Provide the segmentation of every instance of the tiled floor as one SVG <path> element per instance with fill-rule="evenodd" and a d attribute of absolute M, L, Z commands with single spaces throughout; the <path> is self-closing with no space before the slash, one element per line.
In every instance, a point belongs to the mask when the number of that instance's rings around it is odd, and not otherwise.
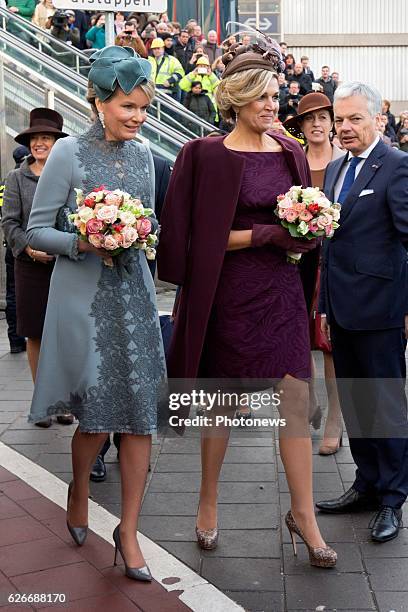
<path fill-rule="evenodd" d="M 47 607 L 86 612 L 93 610 L 109 612 L 142 610 L 148 612 L 170 611 L 183 612 L 189 609 L 178 599 L 176 591 L 169 593 L 158 583 L 138 583 L 125 577 L 123 565 L 112 567 L 114 548 L 91 531 L 83 547 L 77 547 L 70 537 L 65 526 L 65 511 L 8 471 L 0 467 L 0 610 L 32 609 L 37 610 Z M 30 602 L 23 605 L 8 603 L 13 596 L 17 600 L 23 594 L 30 596 Z"/>
<path fill-rule="evenodd" d="M 324 571 L 309 567 L 306 548 L 301 543 L 298 547 L 299 556 L 294 560 L 289 537 L 281 519 L 289 507 L 289 494 L 278 450 L 273 442 L 273 432 L 257 431 L 250 436 L 238 430 L 233 433 L 220 481 L 220 542 L 216 551 L 200 552 L 195 541 L 194 526 L 200 480 L 199 441 L 197 437 L 159 439 L 154 442 L 151 472 L 145 494 L 140 527 L 141 531 L 249 611 L 280 612 L 327 610 L 408 612 L 408 529 L 403 529 L 397 540 L 377 546 L 370 540 L 368 526 L 371 514 L 335 516 L 319 515 L 319 523 L 326 540 L 338 550 L 339 560 L 335 570 Z M 138 589 L 146 599 L 133 599 L 128 592 L 135 587 L 110 565 L 113 549 L 96 535 L 89 550 L 73 548 L 65 529 L 63 513 L 24 484 L 12 479 L 1 484 L 6 491 L 0 497 L 0 570 L 0 593 L 12 587 L 25 588 L 29 576 L 38 584 L 57 584 L 66 567 L 81 574 L 81 567 L 89 573 L 89 580 L 74 582 L 75 600 L 67 604 L 74 610 L 100 609 L 111 610 L 130 609 L 174 610 L 180 602 L 173 592 L 173 600 L 160 584 L 149 587 L 153 594 L 163 598 L 159 607 L 147 608 L 151 591 Z M 55 425 L 49 430 L 41 431 L 26 422 L 32 388 L 24 355 L 13 356 L 8 353 L 4 325 L 0 320 L 0 440 L 66 482 L 70 480 L 70 438 L 74 428 Z M 354 465 L 347 443 L 335 456 L 321 457 L 317 454 L 320 432 L 313 432 L 315 498 L 320 499 L 337 495 L 349 487 L 354 477 Z M 115 451 L 112 447 L 107 456 L 108 476 L 106 482 L 91 485 L 92 498 L 115 515 L 119 515 L 120 474 Z M 55 550 L 58 540 L 61 553 L 60 561 L 48 566 L 48 551 Z M 101 578 L 108 580 L 97 594 L 92 590 Z M 35 555 L 25 551 L 40 544 L 43 551 Z M 163 311 L 168 309 L 171 299 L 167 294 Z M 200 601 L 201 609 L 216 612 Z M 408 525 L 408 508 L 404 507 L 404 518 Z M 12 552 L 2 556 L 2 548 Z M 17 552 L 22 557 L 20 570 Z M 229 612 L 228 605 L 221 610 Z"/>

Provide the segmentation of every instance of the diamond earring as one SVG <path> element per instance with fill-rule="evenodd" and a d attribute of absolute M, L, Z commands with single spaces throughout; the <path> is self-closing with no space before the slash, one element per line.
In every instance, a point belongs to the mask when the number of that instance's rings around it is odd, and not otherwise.
<path fill-rule="evenodd" d="M 104 113 L 101 110 L 99 113 L 98 111 L 98 116 L 101 124 L 104 129 L 105 127 Z"/>

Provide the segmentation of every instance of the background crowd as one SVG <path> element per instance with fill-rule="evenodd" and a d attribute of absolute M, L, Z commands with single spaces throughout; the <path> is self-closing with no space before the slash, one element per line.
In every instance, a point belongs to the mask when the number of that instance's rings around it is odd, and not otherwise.
<path fill-rule="evenodd" d="M 228 132 L 233 128 L 220 119 L 215 99 L 215 92 L 225 67 L 221 58 L 238 39 L 232 35 L 220 45 L 216 31 L 203 32 L 196 20 L 191 19 L 185 24 L 169 20 L 166 14 L 127 13 L 115 12 L 115 45 L 129 46 L 152 63 L 154 79 L 157 87 L 185 105 L 188 109 L 204 120 Z M 35 0 L 7 0 L 6 5 L 10 11 L 32 22 L 58 39 L 82 50 L 103 48 L 106 44 L 105 31 L 105 14 L 78 10 L 59 10 L 54 7 L 51 0 L 42 0 L 36 4 Z M 334 94 L 339 84 L 340 74 L 326 65 L 322 66 L 319 74 L 313 70 L 307 56 L 296 58 L 289 52 L 287 44 L 283 40 L 280 44 L 285 63 L 285 71 L 280 76 L 280 107 L 277 130 L 284 121 L 298 114 L 298 107 L 302 97 L 311 92 L 323 92 L 332 103 Z M 384 99 L 382 123 L 379 127 L 380 135 L 385 143 L 408 152 L 408 110 L 403 112 L 397 120 L 390 110 L 390 102 Z M 246 44 L 250 44 L 250 36 L 239 36 L 238 41 Z"/>

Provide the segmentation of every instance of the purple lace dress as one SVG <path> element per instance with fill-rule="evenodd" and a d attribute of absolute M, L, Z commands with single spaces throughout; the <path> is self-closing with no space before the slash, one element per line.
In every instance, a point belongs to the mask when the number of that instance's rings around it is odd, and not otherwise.
<path fill-rule="evenodd" d="M 286 262 L 286 255 L 282 250 L 269 246 L 243 249 L 226 253 L 206 335 L 202 364 L 207 376 L 214 378 L 257 378 L 280 379 L 289 374 L 297 378 L 309 378 L 311 361 L 308 316 L 298 266 Z M 232 230 L 251 229 L 254 224 L 273 224 L 279 222 L 274 213 L 277 196 L 287 191 L 294 183 L 283 153 L 243 153 L 246 165 Z"/>

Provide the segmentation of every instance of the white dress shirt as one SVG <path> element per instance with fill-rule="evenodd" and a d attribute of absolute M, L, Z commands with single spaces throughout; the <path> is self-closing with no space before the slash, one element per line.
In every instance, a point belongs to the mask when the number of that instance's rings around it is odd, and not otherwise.
<path fill-rule="evenodd" d="M 334 192 L 334 201 L 338 203 L 338 198 L 340 194 L 343 183 L 351 160 L 355 156 L 349 151 L 347 163 L 346 161 L 337 180 Z M 356 179 L 363 166 L 366 160 L 377 145 L 380 140 L 380 136 L 377 136 L 373 143 L 368 147 L 365 151 L 358 155 L 358 157 L 362 158 L 358 165 L 356 167 L 355 177 Z"/>

